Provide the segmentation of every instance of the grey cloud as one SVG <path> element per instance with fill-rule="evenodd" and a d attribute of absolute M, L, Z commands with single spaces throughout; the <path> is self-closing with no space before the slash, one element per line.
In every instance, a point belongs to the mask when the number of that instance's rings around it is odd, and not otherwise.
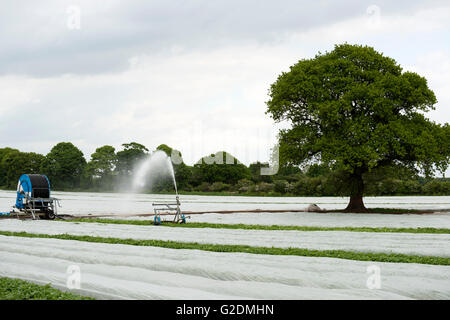
<path fill-rule="evenodd" d="M 310 1 L 288 0 L 281 1 L 239 0 L 176 0 L 168 1 L 159 0 L 145 2 L 135 1 L 117 2 L 107 5 L 102 2 L 82 1 L 78 2 L 81 10 L 81 30 L 69 30 L 66 25 L 67 16 L 66 9 L 74 3 L 70 1 L 17 1 L 4 5 L 0 14 L 0 74 L 26 74 L 34 76 L 52 76 L 66 73 L 91 74 L 120 71 L 127 67 L 128 59 L 137 54 L 170 51 L 171 47 L 178 46 L 187 50 L 198 49 L 207 50 L 212 47 L 249 42 L 265 43 L 278 41 L 285 34 L 296 32 L 362 15 L 373 1 Z M 377 1 L 384 14 L 399 12 L 405 13 L 425 6 L 440 5 L 444 1 Z"/>

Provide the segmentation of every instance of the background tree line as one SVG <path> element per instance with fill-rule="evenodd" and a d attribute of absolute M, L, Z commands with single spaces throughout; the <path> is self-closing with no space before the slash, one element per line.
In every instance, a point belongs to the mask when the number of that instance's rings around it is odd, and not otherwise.
<path fill-rule="evenodd" d="M 179 191 L 206 193 L 231 193 L 253 195 L 339 196 L 345 194 L 347 179 L 345 172 L 331 169 L 325 164 L 312 164 L 302 169 L 292 165 L 283 165 L 275 176 L 260 175 L 261 167 L 268 165 L 259 162 L 253 163 L 248 166 L 241 163 L 229 153 L 223 151 L 205 157 L 191 167 L 182 162 L 173 166 Z M 21 174 L 26 173 L 39 173 L 48 175 L 54 190 L 119 191 L 118 186 L 131 179 L 136 164 L 151 153 L 144 145 L 134 142 L 123 144 L 121 151 L 116 151 L 114 147 L 106 145 L 98 148 L 87 162 L 82 152 L 70 142 L 61 142 L 54 146 L 47 155 L 30 152 L 24 152 L 11 148 L 0 148 L 0 188 L 14 189 Z M 425 178 L 418 175 L 412 170 L 392 166 L 376 170 L 364 176 L 367 195 L 450 195 L 450 180 L 445 178 Z M 143 190 L 149 192 L 173 192 L 172 180 L 168 177 L 152 186 L 152 190 Z M 172 148 L 164 144 L 155 149 L 164 151 L 168 155 L 172 155 Z"/>

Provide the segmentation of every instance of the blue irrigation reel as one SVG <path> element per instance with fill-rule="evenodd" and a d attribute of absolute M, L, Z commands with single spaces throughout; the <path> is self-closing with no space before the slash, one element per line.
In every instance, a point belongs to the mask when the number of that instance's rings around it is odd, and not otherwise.
<path fill-rule="evenodd" d="M 23 174 L 19 179 L 17 190 L 16 202 L 14 206 L 14 211 L 10 212 L 10 215 L 18 217 L 37 219 L 55 219 L 57 216 L 57 208 L 60 204 L 58 199 L 51 197 L 51 191 L 50 182 L 47 176 L 38 174 Z"/>

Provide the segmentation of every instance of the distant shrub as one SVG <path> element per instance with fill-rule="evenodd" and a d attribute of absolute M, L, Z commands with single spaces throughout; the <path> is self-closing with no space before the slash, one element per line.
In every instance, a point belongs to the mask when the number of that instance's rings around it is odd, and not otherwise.
<path fill-rule="evenodd" d="M 255 191 L 258 192 L 268 192 L 273 191 L 274 185 L 275 184 L 262 182 L 255 186 Z"/>
<path fill-rule="evenodd" d="M 196 190 L 197 191 L 206 192 L 210 191 L 210 184 L 206 182 L 203 182 L 195 188 Z"/>
<path fill-rule="evenodd" d="M 303 178 L 304 179 L 301 179 L 295 183 L 294 184 L 293 189 L 295 194 L 298 195 L 307 195 L 307 179 Z"/>
<path fill-rule="evenodd" d="M 399 193 L 404 194 L 420 194 L 422 191 L 422 187 L 418 181 L 408 180 L 403 180 L 405 181 L 400 181 L 399 192 Z"/>
<path fill-rule="evenodd" d="M 292 190 L 294 194 L 304 196 L 322 196 L 328 190 L 326 185 L 327 181 L 324 177 L 317 177 L 311 178 L 307 177 L 303 177 L 293 184 Z"/>
<path fill-rule="evenodd" d="M 252 191 L 253 188 L 254 190 L 254 184 L 251 180 L 247 179 L 242 179 L 238 181 L 238 182 L 235 189 L 240 192 L 243 193 Z"/>
<path fill-rule="evenodd" d="M 423 191 L 425 194 L 432 195 L 450 195 L 450 181 L 443 181 L 433 180 L 426 183 L 423 187 Z"/>
<path fill-rule="evenodd" d="M 230 189 L 230 186 L 231 185 L 220 182 L 214 182 L 209 188 L 210 191 L 217 192 L 225 191 Z"/>
<path fill-rule="evenodd" d="M 273 188 L 275 192 L 279 193 L 284 194 L 288 191 L 289 185 L 289 183 L 285 180 L 277 180 L 275 181 L 274 182 L 274 186 Z"/>

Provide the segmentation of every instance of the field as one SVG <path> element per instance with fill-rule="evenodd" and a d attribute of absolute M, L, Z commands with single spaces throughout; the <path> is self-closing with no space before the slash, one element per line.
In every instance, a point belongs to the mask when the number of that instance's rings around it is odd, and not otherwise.
<path fill-rule="evenodd" d="M 51 287 L 50 284 L 43 285 L 39 285 L 26 281 L 19 279 L 4 278 L 0 278 L 0 300 L 88 300 L 93 299 L 84 297 L 67 292 L 63 292 Z"/>
<path fill-rule="evenodd" d="M 39 284 L 51 283 L 52 287 L 80 295 L 103 299 L 450 299 L 450 212 L 423 215 L 316 213 L 256 213 L 192 215 L 186 226 L 152 226 L 148 217 L 128 217 L 118 216 L 133 213 L 151 213 L 151 202 L 174 199 L 170 196 L 81 193 L 55 193 L 63 205 L 59 212 L 76 215 L 116 214 L 108 219 L 89 221 L 34 221 L 0 220 L 0 277 L 19 278 Z M 182 209 L 187 211 L 249 209 L 301 209 L 313 202 L 326 209 L 344 208 L 347 198 L 281 198 L 181 196 Z M 450 197 L 385 197 L 366 199 L 366 206 L 374 208 L 397 208 L 430 210 L 450 208 Z M 81 272 L 81 288 L 72 290 L 67 289 L 68 267 L 77 265 Z M 379 267 L 381 280 L 379 289 L 370 289 L 367 284 L 372 266 Z M 0 206 L 4 211 L 14 203 L 15 192 L 0 191 Z"/>

